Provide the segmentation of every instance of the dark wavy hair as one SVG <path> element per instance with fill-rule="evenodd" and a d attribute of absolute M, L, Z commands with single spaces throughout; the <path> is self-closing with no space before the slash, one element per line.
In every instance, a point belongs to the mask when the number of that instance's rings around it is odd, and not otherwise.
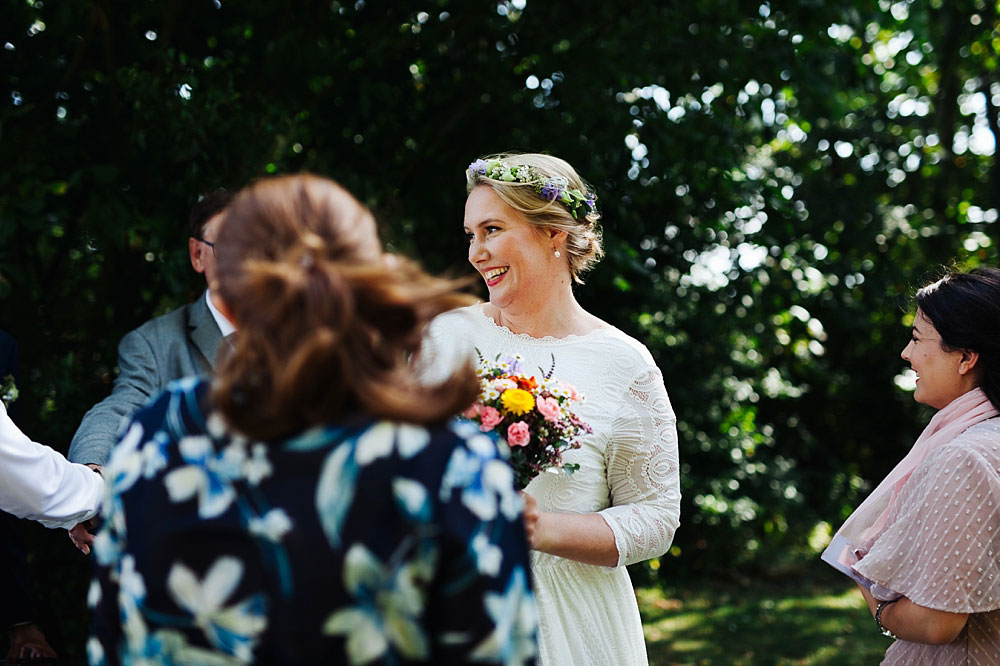
<path fill-rule="evenodd" d="M 950 272 L 937 281 L 918 290 L 915 298 L 917 305 L 941 336 L 941 347 L 946 351 L 973 351 L 979 354 L 978 365 L 983 369 L 982 388 L 993 405 L 1000 410 L 1000 269 L 989 267 L 981 267 L 968 272 Z"/>
<path fill-rule="evenodd" d="M 217 242 L 218 291 L 239 327 L 234 348 L 219 364 L 211 395 L 212 404 L 232 427 L 250 437 L 270 440 L 355 413 L 413 423 L 438 423 L 471 404 L 479 391 L 473 367 L 464 367 L 440 385 L 423 385 L 409 361 L 420 347 L 424 327 L 435 315 L 473 301 L 456 290 L 469 283 L 432 277 L 410 260 L 383 253 L 372 214 L 350 194 L 331 180 L 308 174 L 263 179 L 242 191 L 228 207 Z"/>
<path fill-rule="evenodd" d="M 194 238 L 202 239 L 205 225 L 214 217 L 225 210 L 235 197 L 237 193 L 224 189 L 218 189 L 204 195 L 193 205 L 188 217 L 189 235 Z"/>

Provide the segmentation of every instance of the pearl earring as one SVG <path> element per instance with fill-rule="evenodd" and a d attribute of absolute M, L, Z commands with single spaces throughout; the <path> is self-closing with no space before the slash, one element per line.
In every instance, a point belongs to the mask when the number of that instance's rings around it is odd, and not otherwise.
<path fill-rule="evenodd" d="M 554 249 L 554 255 L 556 258 L 560 258 L 561 256 L 561 255 L 560 251 Z"/>

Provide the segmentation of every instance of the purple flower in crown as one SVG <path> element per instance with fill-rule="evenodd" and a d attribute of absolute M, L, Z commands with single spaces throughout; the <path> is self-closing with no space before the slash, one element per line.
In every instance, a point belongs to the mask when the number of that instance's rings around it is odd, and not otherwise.
<path fill-rule="evenodd" d="M 550 177 L 546 180 L 539 192 L 543 198 L 549 201 L 553 201 L 562 199 L 567 185 L 566 181 L 561 178 Z"/>
<path fill-rule="evenodd" d="M 543 198 L 547 200 L 552 201 L 559 199 L 561 197 L 563 190 L 562 184 L 552 179 L 548 179 L 545 183 L 542 188 L 540 193 Z"/>
<path fill-rule="evenodd" d="M 593 192 L 589 192 L 586 200 L 586 204 L 588 208 L 591 212 L 596 212 L 596 196 Z"/>
<path fill-rule="evenodd" d="M 483 175 L 486 173 L 488 162 L 482 159 L 477 159 L 469 165 L 468 170 L 473 172 L 477 174 Z"/>

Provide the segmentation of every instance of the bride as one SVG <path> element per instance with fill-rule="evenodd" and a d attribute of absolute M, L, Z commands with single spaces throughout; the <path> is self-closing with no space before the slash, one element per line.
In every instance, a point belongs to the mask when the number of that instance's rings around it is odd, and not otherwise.
<path fill-rule="evenodd" d="M 440 315 L 429 328 L 425 362 L 437 371 L 465 360 L 477 349 L 486 357 L 520 354 L 526 368 L 554 366 L 554 377 L 577 388 L 587 398 L 576 413 L 594 428 L 578 449 L 566 452 L 565 462 L 581 465 L 573 475 L 542 473 L 526 487 L 525 521 L 533 554 L 532 565 L 540 616 L 540 655 L 544 666 L 647 665 L 647 660 L 637 603 L 625 566 L 662 555 L 668 550 L 679 522 L 679 484 L 676 421 L 660 372 L 644 345 L 583 309 L 574 297 L 573 283 L 602 256 L 595 197 L 567 161 L 541 154 L 504 154 L 477 160 L 467 169 L 467 199 L 464 224 L 469 243 L 468 259 L 488 284 L 489 302 Z"/>

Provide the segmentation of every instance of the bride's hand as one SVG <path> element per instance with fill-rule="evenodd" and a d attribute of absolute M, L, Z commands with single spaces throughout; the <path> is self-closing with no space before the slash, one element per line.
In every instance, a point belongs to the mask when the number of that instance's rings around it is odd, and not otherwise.
<path fill-rule="evenodd" d="M 523 513 L 524 522 L 529 548 L 536 549 L 539 542 L 539 527 L 542 514 L 538 506 L 537 500 L 529 494 L 522 492 L 522 496 L 525 502 Z"/>

